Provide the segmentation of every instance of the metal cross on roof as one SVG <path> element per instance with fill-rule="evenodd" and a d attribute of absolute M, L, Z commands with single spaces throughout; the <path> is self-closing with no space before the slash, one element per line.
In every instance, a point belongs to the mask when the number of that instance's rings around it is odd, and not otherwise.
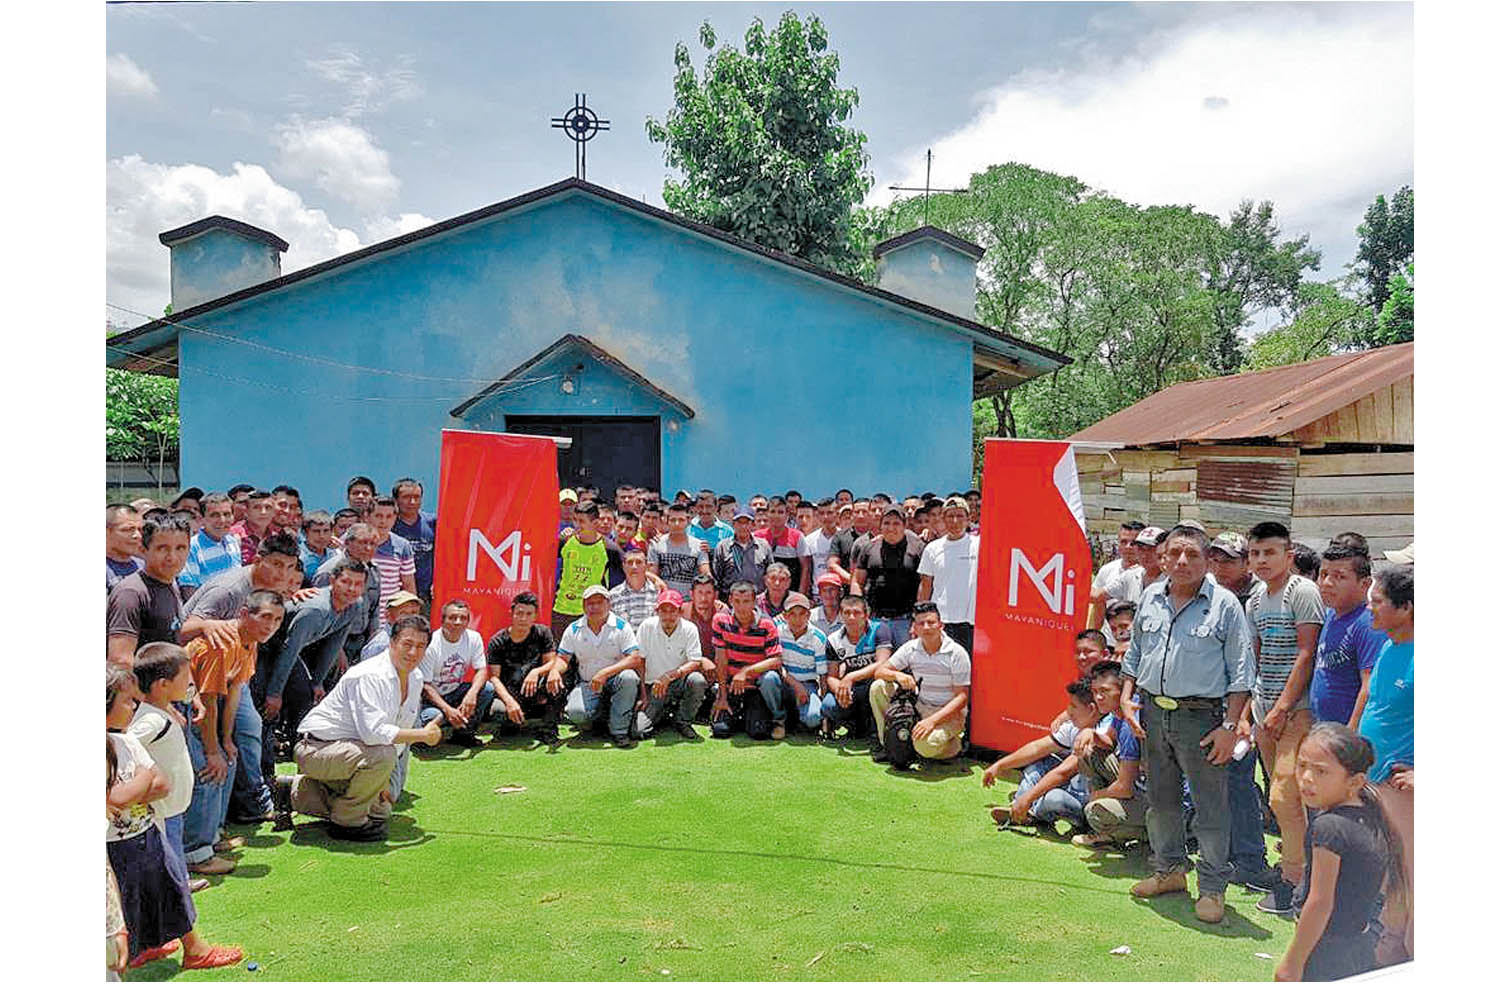
<path fill-rule="evenodd" d="M 921 192 L 923 193 L 923 225 L 928 225 L 928 205 L 929 197 L 932 192 L 959 194 L 967 194 L 969 189 L 932 189 L 931 184 L 932 152 L 929 148 L 926 153 L 926 180 L 923 188 L 907 187 L 895 185 L 888 186 L 891 190 Z"/>
<path fill-rule="evenodd" d="M 551 127 L 564 130 L 565 135 L 575 142 L 575 177 L 586 180 L 586 145 L 599 131 L 610 129 L 610 121 L 600 119 L 593 109 L 587 107 L 586 94 L 575 94 L 575 104 L 564 116 L 552 118 Z"/>

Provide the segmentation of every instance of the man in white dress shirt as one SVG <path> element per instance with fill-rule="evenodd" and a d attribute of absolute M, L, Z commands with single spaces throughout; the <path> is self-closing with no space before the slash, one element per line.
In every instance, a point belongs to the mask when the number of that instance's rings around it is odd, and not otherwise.
<path fill-rule="evenodd" d="M 420 615 L 401 618 L 391 628 L 391 650 L 353 666 L 321 702 L 306 715 L 298 726 L 299 739 L 293 752 L 300 772 L 295 776 L 278 776 L 275 781 L 276 829 L 290 829 L 292 810 L 329 820 L 329 833 L 338 839 L 373 842 L 385 839 L 390 811 L 389 780 L 398 756 L 398 745 L 420 742 L 435 746 L 442 736 L 437 722 L 413 729 L 422 698 L 422 676 L 418 669 L 432 636 L 426 619 Z"/>

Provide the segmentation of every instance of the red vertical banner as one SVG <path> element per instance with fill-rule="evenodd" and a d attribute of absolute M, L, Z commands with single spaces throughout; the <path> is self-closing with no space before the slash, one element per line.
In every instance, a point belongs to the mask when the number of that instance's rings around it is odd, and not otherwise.
<path fill-rule="evenodd" d="M 1083 504 L 1072 447 L 1068 442 L 987 439 L 983 476 L 976 622 L 974 640 L 971 729 L 975 745 L 1009 752 L 1045 732 L 1059 709 L 1065 707 L 1064 685 L 1077 676 L 1072 643 L 1086 621 L 1092 577 L 1091 555 L 1085 532 Z"/>
<path fill-rule="evenodd" d="M 551 439 L 491 433 L 444 430 L 442 436 L 438 520 L 434 553 L 433 614 L 434 627 L 440 620 L 440 608 L 449 599 L 462 598 L 469 604 L 472 616 L 471 626 L 486 638 L 507 625 L 512 597 L 529 589 L 540 601 L 538 620 L 544 625 L 550 620 L 558 527 L 558 484 L 556 446 Z"/>

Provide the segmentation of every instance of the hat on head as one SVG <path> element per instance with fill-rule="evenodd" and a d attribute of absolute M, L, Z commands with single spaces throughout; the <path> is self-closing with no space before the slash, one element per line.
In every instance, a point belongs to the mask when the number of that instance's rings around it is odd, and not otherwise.
<path fill-rule="evenodd" d="M 180 492 L 176 498 L 171 502 L 175 504 L 185 498 L 201 501 L 205 494 L 202 488 L 195 486 L 190 486 Z"/>
<path fill-rule="evenodd" d="M 943 503 L 943 509 L 946 510 L 950 508 L 960 508 L 966 511 L 969 511 L 969 504 L 965 498 L 958 496 L 954 496 L 946 499 Z"/>
<path fill-rule="evenodd" d="M 795 591 L 788 594 L 783 605 L 783 610 L 789 610 L 795 607 L 800 607 L 811 610 L 811 604 L 807 597 L 801 593 Z"/>
<path fill-rule="evenodd" d="M 415 594 L 405 590 L 401 590 L 393 594 L 386 602 L 386 609 L 391 609 L 406 604 L 414 602 L 420 604 L 422 601 L 420 597 Z"/>
<path fill-rule="evenodd" d="M 1215 538 L 1209 546 L 1210 550 L 1216 550 L 1234 558 L 1245 558 L 1247 543 L 1245 537 L 1237 532 L 1231 531 L 1223 531 Z"/>
<path fill-rule="evenodd" d="M 559 503 L 571 501 L 575 503 L 579 500 L 577 493 L 573 490 L 569 488 L 565 488 L 559 491 Z"/>
<path fill-rule="evenodd" d="M 842 578 L 833 572 L 829 571 L 818 577 L 816 581 L 817 587 L 821 588 L 825 586 L 837 586 L 842 588 L 844 584 Z"/>
<path fill-rule="evenodd" d="M 693 494 L 689 491 L 685 489 L 680 489 L 676 491 L 674 498 L 682 498 L 693 499 Z"/>
<path fill-rule="evenodd" d="M 657 609 L 664 605 L 669 605 L 681 609 L 683 605 L 683 599 L 679 591 L 671 589 L 664 589 L 659 595 L 656 605 Z"/>
<path fill-rule="evenodd" d="M 745 505 L 739 505 L 733 516 L 733 520 L 748 519 L 753 521 L 755 518 L 755 513 L 751 508 Z"/>
<path fill-rule="evenodd" d="M 600 596 L 609 597 L 609 592 L 604 586 L 597 584 L 593 584 L 584 590 L 581 598 L 585 601 L 596 595 Z"/>
<path fill-rule="evenodd" d="M 1201 522 L 1194 518 L 1186 518 L 1179 521 L 1177 526 L 1190 528 L 1207 533 L 1207 530 Z"/>
<path fill-rule="evenodd" d="M 1403 548 L 1395 551 L 1388 550 L 1383 553 L 1387 561 L 1400 564 L 1414 564 L 1414 541 Z"/>
<path fill-rule="evenodd" d="M 1162 528 L 1154 526 L 1150 526 L 1140 531 L 1137 535 L 1135 541 L 1137 545 L 1142 545 L 1153 547 L 1159 544 L 1165 534 Z"/>

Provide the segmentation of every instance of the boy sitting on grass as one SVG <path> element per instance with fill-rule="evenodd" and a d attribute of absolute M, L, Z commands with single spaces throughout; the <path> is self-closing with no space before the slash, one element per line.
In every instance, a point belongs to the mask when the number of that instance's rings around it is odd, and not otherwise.
<path fill-rule="evenodd" d="M 1067 685 L 1068 705 L 1060 726 L 1055 726 L 1052 732 L 997 760 L 987 768 L 982 777 L 983 787 L 992 787 L 1000 772 L 1020 770 L 1021 780 L 1010 807 L 996 806 L 991 811 L 992 818 L 1002 825 L 1045 824 L 1055 828 L 1058 822 L 1072 823 L 1072 828 L 1080 828 L 1084 821 L 1084 806 L 1089 797 L 1087 781 L 1078 774 L 1079 758 L 1071 752 L 1078 732 L 1095 726 L 1099 718 L 1088 681 L 1078 680 Z"/>
<path fill-rule="evenodd" d="M 1072 842 L 1076 845 L 1092 849 L 1115 847 L 1146 839 L 1146 805 L 1144 782 L 1140 769 L 1141 755 L 1140 741 L 1120 713 L 1120 701 L 1123 683 L 1121 665 L 1109 660 L 1096 665 L 1089 680 L 1094 707 L 1102 718 L 1095 729 L 1081 731 L 1075 741 L 1074 752 L 1079 758 L 1079 769 L 1089 785 L 1090 799 L 1084 808 L 1084 815 L 1093 833 L 1074 835 Z"/>

